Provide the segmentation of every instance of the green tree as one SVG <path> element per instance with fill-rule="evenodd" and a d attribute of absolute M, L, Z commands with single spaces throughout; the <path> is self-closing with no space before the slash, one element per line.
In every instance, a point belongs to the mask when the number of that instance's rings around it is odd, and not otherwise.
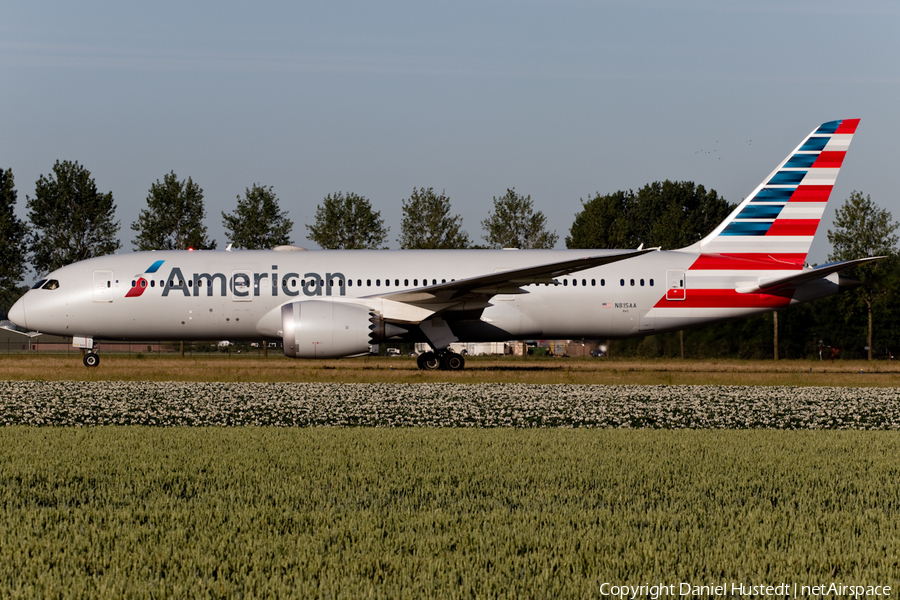
<path fill-rule="evenodd" d="M 252 188 L 246 189 L 244 198 L 237 196 L 237 208 L 230 214 L 222 213 L 224 227 L 228 233 L 228 239 L 235 247 L 247 249 L 268 249 L 291 243 L 290 234 L 294 223 L 287 218 L 287 212 L 280 209 L 278 199 L 271 186 L 267 187 L 253 184 Z"/>
<path fill-rule="evenodd" d="M 895 284 L 897 265 L 896 254 L 898 237 L 894 232 L 899 225 L 892 220 L 890 212 L 877 206 L 871 199 L 869 195 L 863 196 L 862 192 L 854 191 L 837 212 L 834 221 L 835 230 L 829 229 L 827 233 L 828 240 L 832 244 L 833 252 L 828 256 L 828 261 L 843 261 L 876 256 L 891 256 L 889 259 L 863 265 L 854 269 L 854 275 L 862 281 L 861 287 L 855 290 L 854 297 L 865 302 L 868 324 L 867 342 L 868 350 L 868 359 L 872 360 L 874 351 L 873 340 L 873 307 L 877 299 Z"/>
<path fill-rule="evenodd" d="M 548 249 L 554 246 L 558 238 L 557 234 L 546 230 L 546 218 L 541 211 L 534 212 L 532 198 L 516 193 L 512 187 L 504 196 L 494 198 L 494 211 L 481 223 L 487 234 L 483 237 L 491 248 Z"/>
<path fill-rule="evenodd" d="M 148 208 L 141 210 L 138 221 L 132 222 L 131 229 L 139 234 L 132 242 L 138 251 L 159 250 L 216 249 L 216 242 L 207 238 L 207 229 L 203 222 L 206 215 L 203 200 L 203 190 L 189 178 L 180 182 L 174 172 L 165 175 L 162 183 L 158 180 L 151 185 L 147 199 Z"/>
<path fill-rule="evenodd" d="M 27 231 L 27 225 L 15 216 L 15 208 L 17 197 L 12 169 L 0 170 L 0 305 L 5 315 L 5 310 L 12 305 L 19 294 L 19 283 L 23 277 L 26 269 L 26 255 L 25 246 Z"/>
<path fill-rule="evenodd" d="M 633 208 L 637 201 L 634 192 L 630 190 L 617 192 L 601 196 L 598 191 L 595 197 L 586 202 L 582 199 L 583 210 L 575 215 L 575 220 L 566 239 L 566 247 L 572 249 L 582 249 L 633 248 L 640 244 L 637 226 L 633 217 Z"/>
<path fill-rule="evenodd" d="M 567 248 L 632 248 L 640 245 L 676 249 L 691 245 L 713 230 L 734 209 L 734 205 L 719 196 L 715 190 L 706 190 L 704 186 L 687 181 L 673 182 L 666 180 L 645 185 L 636 193 L 632 191 L 620 191 L 602 196 L 598 194 L 587 202 L 582 200 L 583 210 L 577 214 L 566 242 Z"/>
<path fill-rule="evenodd" d="M 467 233 L 461 230 L 462 216 L 450 215 L 450 198 L 444 193 L 437 195 L 432 188 L 414 189 L 409 199 L 403 199 L 403 218 L 401 226 L 401 235 L 398 239 L 401 249 L 462 249 L 469 247 L 469 238 Z"/>
<path fill-rule="evenodd" d="M 34 268 L 39 273 L 45 273 L 80 260 L 113 253 L 122 246 L 116 236 L 120 227 L 119 222 L 114 219 L 116 206 L 111 192 L 100 193 L 89 171 L 77 162 L 57 161 L 50 176 L 41 175 L 36 183 L 35 198 L 27 197 L 31 230 L 29 244 Z"/>
<path fill-rule="evenodd" d="M 675 249 L 685 247 L 697 242 L 710 232 L 728 216 L 736 206 L 719 197 L 715 190 L 706 190 L 704 186 L 688 181 L 674 182 L 668 181 L 650 183 L 639 190 L 636 216 L 637 222 L 643 224 L 641 235 L 646 237 L 645 245 L 658 246 L 664 249 Z"/>
<path fill-rule="evenodd" d="M 306 226 L 310 233 L 307 237 L 324 249 L 376 249 L 386 241 L 389 229 L 384 226 L 384 221 L 380 216 L 380 211 L 373 211 L 369 200 L 354 193 L 337 192 L 336 194 L 329 194 L 316 209 L 315 224 Z"/>

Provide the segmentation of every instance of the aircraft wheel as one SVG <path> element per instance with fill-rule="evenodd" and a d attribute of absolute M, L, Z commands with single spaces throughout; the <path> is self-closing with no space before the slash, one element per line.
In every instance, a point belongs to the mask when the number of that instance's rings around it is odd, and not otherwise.
<path fill-rule="evenodd" d="M 91 352 L 84 355 L 83 360 L 84 365 L 90 368 L 99 366 L 100 358 L 96 353 Z"/>
<path fill-rule="evenodd" d="M 435 370 L 441 367 L 441 360 L 434 352 L 427 352 L 417 357 L 417 363 L 420 369 L 427 370 Z"/>
<path fill-rule="evenodd" d="M 441 358 L 441 367 L 446 370 L 450 370 L 455 371 L 463 369 L 465 364 L 465 361 L 462 355 L 451 352 L 443 355 Z"/>

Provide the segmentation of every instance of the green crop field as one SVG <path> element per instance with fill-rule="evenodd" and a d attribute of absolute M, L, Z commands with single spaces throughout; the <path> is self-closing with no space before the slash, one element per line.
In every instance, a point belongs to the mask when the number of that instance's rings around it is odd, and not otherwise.
<path fill-rule="evenodd" d="M 900 562 L 900 432 L 866 431 L 491 429 L 49 427 L 0 427 L 0 598 L 69 597 L 295 597 L 352 598 L 599 597 L 601 584 L 764 583 L 897 585 Z"/>

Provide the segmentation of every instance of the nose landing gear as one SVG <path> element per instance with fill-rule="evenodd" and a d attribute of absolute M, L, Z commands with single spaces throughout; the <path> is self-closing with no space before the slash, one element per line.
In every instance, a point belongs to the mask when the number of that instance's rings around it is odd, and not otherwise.
<path fill-rule="evenodd" d="M 465 365 L 465 360 L 463 356 L 454 352 L 447 350 L 442 350 L 435 352 L 425 352 L 417 357 L 417 364 L 420 370 L 446 370 L 457 371 L 463 369 Z"/>
<path fill-rule="evenodd" d="M 100 361 L 98 354 L 94 351 L 96 346 L 92 337 L 72 336 L 72 346 L 81 349 L 83 356 L 83 362 L 86 367 L 90 368 L 98 366 Z"/>
<path fill-rule="evenodd" d="M 89 352 L 84 354 L 83 361 L 84 365 L 90 368 L 99 366 L 100 360 L 99 355 L 93 352 Z"/>

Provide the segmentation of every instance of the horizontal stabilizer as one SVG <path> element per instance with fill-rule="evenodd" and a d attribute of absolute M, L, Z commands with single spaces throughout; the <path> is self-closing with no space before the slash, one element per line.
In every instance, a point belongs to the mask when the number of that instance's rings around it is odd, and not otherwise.
<path fill-rule="evenodd" d="M 870 257 L 837 263 L 828 264 L 791 275 L 761 279 L 754 285 L 740 286 L 735 289 L 739 293 L 751 293 L 770 292 L 800 285 L 822 279 L 832 274 L 841 272 L 863 264 L 879 260 L 886 257 Z"/>

